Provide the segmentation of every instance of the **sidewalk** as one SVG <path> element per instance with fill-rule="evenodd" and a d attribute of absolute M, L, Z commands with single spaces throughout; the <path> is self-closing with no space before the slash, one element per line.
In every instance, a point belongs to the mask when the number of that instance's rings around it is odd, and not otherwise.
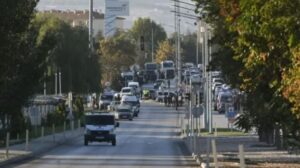
<path fill-rule="evenodd" d="M 276 147 L 260 142 L 257 135 L 250 134 L 242 136 L 221 136 L 215 135 L 201 134 L 194 136 L 187 135 L 187 127 L 189 115 L 185 112 L 185 108 L 180 108 L 179 131 L 178 131 L 183 139 L 191 154 L 195 159 L 203 168 L 205 167 L 208 159 L 210 167 L 214 167 L 214 164 L 212 150 L 212 140 L 215 140 L 217 153 L 218 167 L 238 168 L 240 160 L 239 155 L 239 145 L 243 145 L 244 149 L 244 153 L 245 161 L 247 167 L 259 168 L 270 167 L 279 167 L 277 168 L 285 167 L 300 168 L 300 155 L 290 154 L 286 151 L 281 150 L 277 150 Z M 200 128 L 194 127 L 197 131 Z M 223 127 L 228 127 L 224 123 Z M 221 125 L 218 125 L 220 129 Z"/>
<path fill-rule="evenodd" d="M 227 168 L 239 167 L 240 158 L 239 157 L 239 145 L 243 145 L 244 149 L 244 153 L 245 161 L 247 167 L 259 168 L 268 167 L 279 167 L 277 168 L 285 167 L 300 168 L 300 155 L 290 154 L 286 151 L 282 150 L 277 150 L 277 148 L 273 146 L 259 141 L 258 136 L 251 134 L 246 134 L 242 136 L 222 136 L 205 134 L 201 134 L 194 136 L 187 135 L 187 129 L 188 120 L 189 116 L 185 108 L 180 108 L 179 132 L 190 152 L 194 157 L 197 162 L 203 167 L 207 167 L 206 164 L 208 159 L 210 167 L 214 167 L 214 164 L 212 150 L 212 140 L 215 140 L 216 144 L 218 167 L 229 167 Z M 222 124 L 218 123 L 217 128 L 227 128 L 227 124 Z M 194 129 L 198 131 L 199 127 L 197 128 L 195 125 Z M 203 122 L 200 127 L 203 127 Z M 218 114 L 217 117 L 221 117 Z"/>
<path fill-rule="evenodd" d="M 300 155 L 290 154 L 286 151 L 278 150 L 274 147 L 258 141 L 258 136 L 220 137 L 216 136 L 206 137 L 200 136 L 195 139 L 191 137 L 184 137 L 183 139 L 188 147 L 191 153 L 194 153 L 202 167 L 206 167 L 208 155 L 209 152 L 209 160 L 210 166 L 214 166 L 213 159 L 211 140 L 215 140 L 216 144 L 218 163 L 218 167 L 239 167 L 239 145 L 243 145 L 245 154 L 245 160 L 247 167 L 300 167 Z"/>
<path fill-rule="evenodd" d="M 36 156 L 50 150 L 79 136 L 83 135 L 83 128 L 78 128 L 73 130 L 72 130 L 45 136 L 44 137 L 36 138 L 38 139 L 29 140 L 28 150 L 26 152 L 26 146 L 25 142 L 20 144 L 10 146 L 9 149 L 9 158 L 6 158 L 6 149 L 4 148 L 0 148 L 0 167 L 5 167 L 5 165 L 24 160 L 31 157 Z"/>

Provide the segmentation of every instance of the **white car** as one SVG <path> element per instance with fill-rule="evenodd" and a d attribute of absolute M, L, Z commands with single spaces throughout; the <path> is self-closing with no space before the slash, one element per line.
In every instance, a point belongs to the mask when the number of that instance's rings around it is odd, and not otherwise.
<path fill-rule="evenodd" d="M 123 87 L 120 93 L 120 97 L 123 97 L 125 95 L 134 95 L 134 89 L 131 87 Z"/>
<path fill-rule="evenodd" d="M 215 82 L 217 83 L 213 83 L 212 86 L 212 91 L 214 92 L 216 87 L 222 86 L 223 84 L 224 83 Z"/>
<path fill-rule="evenodd" d="M 138 96 L 131 95 L 133 96 L 126 95 L 124 96 L 123 96 L 121 100 L 121 104 L 124 104 L 132 106 L 132 108 L 134 112 L 134 116 L 136 116 L 137 117 L 140 111 L 140 102 L 138 98 L 136 97 Z"/>
<path fill-rule="evenodd" d="M 128 88 L 129 87 L 135 88 L 134 89 L 137 95 L 139 95 L 139 94 L 141 91 L 141 89 L 138 82 L 129 82 L 128 84 Z"/>
<path fill-rule="evenodd" d="M 212 82 L 215 83 L 224 83 L 224 80 L 221 78 L 212 78 Z"/>
<path fill-rule="evenodd" d="M 201 79 L 200 75 L 192 75 L 190 78 L 192 84 L 198 84 L 202 83 L 202 79 Z"/>

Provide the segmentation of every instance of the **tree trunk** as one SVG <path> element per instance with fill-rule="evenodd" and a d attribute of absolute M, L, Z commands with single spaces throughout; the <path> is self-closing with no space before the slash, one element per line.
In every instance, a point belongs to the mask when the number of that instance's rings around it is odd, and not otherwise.
<path fill-rule="evenodd" d="M 277 148 L 278 149 L 282 149 L 283 148 L 281 138 L 280 130 L 280 126 L 278 125 L 275 126 L 275 132 L 274 130 L 275 134 L 274 137 L 276 138 L 274 140 L 276 141 L 274 143 Z"/>
<path fill-rule="evenodd" d="M 259 140 L 260 142 L 264 142 L 268 144 L 274 144 L 274 129 L 272 128 L 259 128 L 258 130 Z"/>

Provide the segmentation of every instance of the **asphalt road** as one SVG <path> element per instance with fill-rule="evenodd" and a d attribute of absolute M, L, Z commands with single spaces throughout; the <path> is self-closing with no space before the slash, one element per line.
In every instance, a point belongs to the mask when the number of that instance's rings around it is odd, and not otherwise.
<path fill-rule="evenodd" d="M 142 102 L 140 115 L 132 121 L 120 121 L 120 127 L 117 131 L 117 146 L 114 147 L 107 143 L 92 143 L 87 146 L 83 146 L 83 137 L 80 137 L 66 144 L 52 150 L 42 156 L 33 159 L 22 163 L 15 164 L 10 166 L 12 168 L 92 168 L 100 167 L 107 168 L 130 168 L 139 167 L 143 168 L 150 167 L 156 167 L 160 168 L 165 167 L 196 167 L 195 163 L 189 155 L 181 139 L 176 134 L 177 113 L 175 112 L 173 108 L 168 108 L 153 102 Z"/>

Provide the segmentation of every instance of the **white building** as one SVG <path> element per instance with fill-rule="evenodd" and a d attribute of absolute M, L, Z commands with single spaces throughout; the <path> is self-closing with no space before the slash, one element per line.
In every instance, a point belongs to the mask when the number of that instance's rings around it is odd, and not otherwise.
<path fill-rule="evenodd" d="M 89 11 L 87 10 L 68 10 L 64 11 L 60 10 L 49 10 L 45 11 L 40 11 L 40 13 L 52 15 L 59 18 L 60 19 L 65 21 L 72 25 L 73 27 L 76 26 L 83 25 L 88 27 L 89 25 Z M 102 32 L 103 35 L 104 29 L 104 14 L 100 11 L 94 11 L 93 17 L 94 16 L 93 26 L 94 36 L 95 36 L 100 32 Z M 116 20 L 116 28 L 120 30 L 123 30 L 124 28 L 124 20 L 126 20 L 122 17 L 117 17 Z"/>

